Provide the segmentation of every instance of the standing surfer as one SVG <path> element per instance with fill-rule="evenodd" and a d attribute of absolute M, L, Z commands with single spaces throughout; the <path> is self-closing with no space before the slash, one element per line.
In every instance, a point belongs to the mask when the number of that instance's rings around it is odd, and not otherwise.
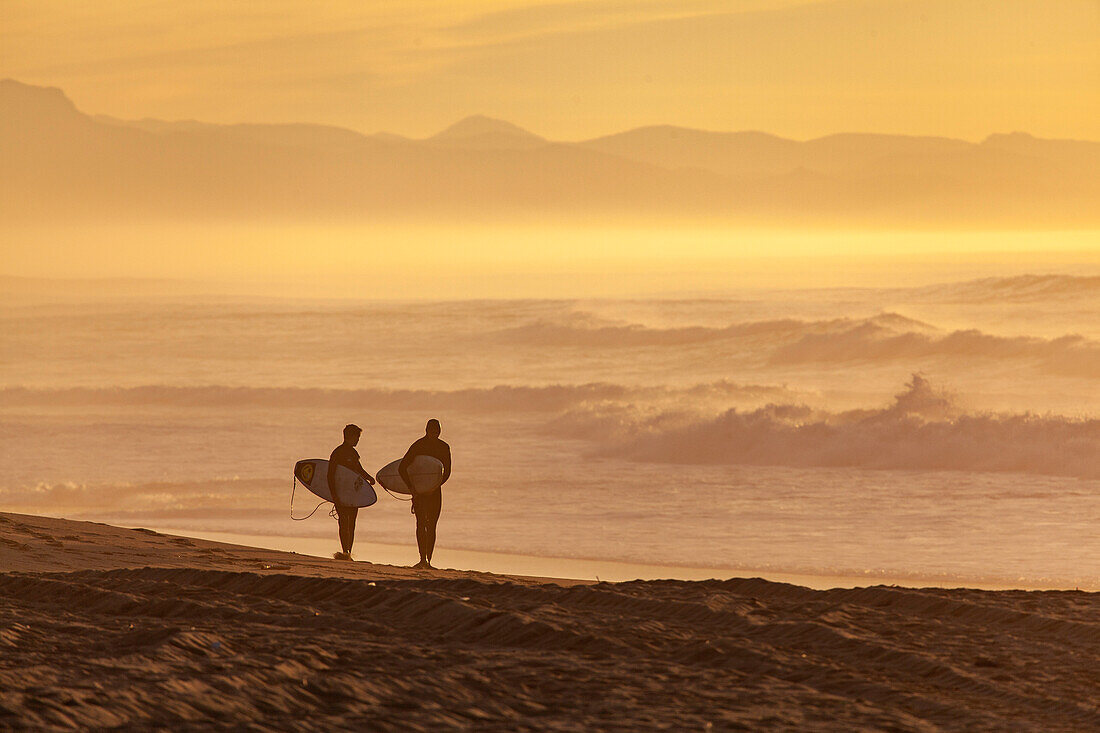
<path fill-rule="evenodd" d="M 353 424 L 348 424 L 343 428 L 343 443 L 333 450 L 329 459 L 327 479 L 328 487 L 334 503 L 339 525 L 339 535 L 342 551 L 334 554 L 335 559 L 352 560 L 351 554 L 358 508 L 344 505 L 335 500 L 337 496 L 335 481 L 337 466 L 343 466 L 360 475 L 370 484 L 374 486 L 375 480 L 361 466 L 359 454 L 355 449 L 362 432 L 361 428 Z"/>
<path fill-rule="evenodd" d="M 436 538 L 436 527 L 441 511 L 442 498 L 441 487 L 448 479 L 451 473 L 451 457 L 449 444 L 439 439 L 441 428 L 439 421 L 433 418 L 427 421 L 425 435 L 412 444 L 399 464 L 398 472 L 405 485 L 411 487 L 413 483 L 408 473 L 413 458 L 419 455 L 425 455 L 439 460 L 443 465 L 443 472 L 440 487 L 430 492 L 412 495 L 412 506 L 416 519 L 416 538 L 420 555 L 420 562 L 413 567 L 420 569 L 430 569 Z"/>

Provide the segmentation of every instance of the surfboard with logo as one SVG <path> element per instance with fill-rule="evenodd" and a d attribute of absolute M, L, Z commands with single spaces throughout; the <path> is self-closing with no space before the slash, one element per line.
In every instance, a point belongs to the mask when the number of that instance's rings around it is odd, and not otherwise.
<path fill-rule="evenodd" d="M 362 476 L 344 466 L 336 466 L 335 483 L 337 498 L 342 505 L 361 508 L 373 505 L 377 500 L 377 494 L 371 486 Z M 296 462 L 294 469 L 294 476 L 304 486 L 317 496 L 327 501 L 333 501 L 327 478 L 329 461 L 325 459 L 307 459 Z"/>

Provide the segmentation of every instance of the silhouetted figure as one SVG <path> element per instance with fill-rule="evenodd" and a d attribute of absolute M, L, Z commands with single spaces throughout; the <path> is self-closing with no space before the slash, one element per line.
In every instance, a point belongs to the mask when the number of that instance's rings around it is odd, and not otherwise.
<path fill-rule="evenodd" d="M 431 492 L 412 495 L 412 505 L 416 518 L 416 537 L 421 561 L 414 567 L 422 569 L 430 568 L 436 537 L 436 526 L 441 512 L 442 498 L 441 486 L 448 480 L 451 473 L 451 457 L 449 444 L 439 439 L 441 428 L 439 420 L 431 419 L 426 423 L 425 436 L 417 440 L 412 444 L 399 464 L 398 471 L 406 486 L 413 486 L 408 470 L 413 458 L 419 455 L 425 455 L 438 459 L 443 465 L 443 473 L 440 487 Z"/>
<path fill-rule="evenodd" d="M 343 466 L 362 476 L 369 484 L 374 485 L 375 481 L 361 466 L 359 454 L 355 449 L 363 430 L 354 424 L 347 424 L 343 430 L 343 443 L 330 453 L 327 478 L 329 490 L 333 498 L 339 526 L 339 535 L 342 551 L 334 554 L 334 558 L 350 560 L 353 543 L 358 507 L 344 506 L 336 500 L 335 474 L 337 466 Z"/>

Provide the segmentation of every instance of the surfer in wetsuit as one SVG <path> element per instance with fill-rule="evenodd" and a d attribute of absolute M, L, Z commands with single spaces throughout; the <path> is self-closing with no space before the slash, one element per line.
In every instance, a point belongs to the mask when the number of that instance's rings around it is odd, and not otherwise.
<path fill-rule="evenodd" d="M 427 421 L 424 437 L 418 439 L 412 444 L 399 464 L 398 472 L 407 487 L 413 485 L 408 470 L 414 457 L 424 455 L 438 459 L 443 465 L 443 472 L 440 487 L 431 492 L 412 495 L 412 508 L 416 518 L 416 538 L 420 555 L 420 562 L 413 567 L 420 569 L 430 569 L 436 538 L 436 527 L 441 511 L 442 498 L 441 487 L 448 479 L 451 473 L 451 457 L 449 444 L 439 439 L 441 428 L 439 421 L 433 418 Z"/>
<path fill-rule="evenodd" d="M 369 484 L 374 485 L 375 481 L 361 466 L 359 454 L 355 449 L 362 431 L 357 425 L 349 424 L 343 428 L 343 443 L 333 450 L 329 459 L 327 478 L 330 493 L 333 497 L 339 525 L 339 535 L 342 551 L 333 555 L 335 559 L 352 560 L 351 554 L 358 508 L 343 505 L 336 500 L 335 476 L 337 466 L 343 466 L 362 476 Z"/>

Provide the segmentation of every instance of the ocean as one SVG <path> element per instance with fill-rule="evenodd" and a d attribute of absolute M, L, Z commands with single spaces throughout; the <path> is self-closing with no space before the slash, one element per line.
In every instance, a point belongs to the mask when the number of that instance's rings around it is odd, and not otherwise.
<path fill-rule="evenodd" d="M 431 416 L 439 419 L 454 456 L 454 476 L 445 488 L 438 556 L 445 566 L 447 549 L 791 575 L 840 575 L 931 583 L 1100 588 L 1100 277 L 1029 275 L 902 288 L 744 289 L 680 298 L 387 301 L 136 294 L 6 297 L 0 309 L 4 337 L 0 353 L 0 509 L 189 533 L 234 533 L 268 537 L 273 546 L 337 537 L 324 508 L 306 521 L 291 521 L 292 465 L 300 458 L 327 457 L 349 421 L 365 428 L 359 450 L 370 472 L 399 457 Z M 359 513 L 358 541 L 408 547 L 410 564 L 416 556 L 409 505 L 383 493 L 376 505 Z M 317 504 L 301 486 L 294 494 L 294 516 L 304 516 Z"/>

